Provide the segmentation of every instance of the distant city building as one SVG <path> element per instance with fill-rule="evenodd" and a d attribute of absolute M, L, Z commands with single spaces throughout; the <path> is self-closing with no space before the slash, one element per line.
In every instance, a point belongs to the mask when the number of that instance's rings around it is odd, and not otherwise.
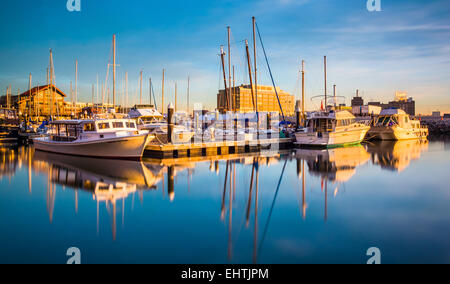
<path fill-rule="evenodd" d="M 369 116 L 374 115 L 376 116 L 380 114 L 382 109 L 380 106 L 371 105 L 368 105 L 364 106 L 353 106 L 352 109 L 352 113 L 356 116 Z"/>
<path fill-rule="evenodd" d="M 368 105 L 376 106 L 380 106 L 382 109 L 395 108 L 404 110 L 407 114 L 414 116 L 416 115 L 415 105 L 415 101 L 411 97 L 407 99 L 407 93 L 403 92 L 396 92 L 395 96 L 395 100 L 388 103 L 389 104 L 384 104 L 380 102 L 369 102 Z"/>
<path fill-rule="evenodd" d="M 364 101 L 362 97 L 359 96 L 359 92 L 357 89 L 356 97 L 353 98 L 351 102 L 351 106 L 354 107 L 362 106 L 364 105 Z"/>
<path fill-rule="evenodd" d="M 254 112 L 256 101 L 258 105 L 258 111 L 265 112 L 277 112 L 281 113 L 279 105 L 274 88 L 271 86 L 266 86 L 258 85 L 257 91 L 258 99 L 252 97 L 251 85 L 243 85 L 231 88 L 231 110 L 243 113 Z M 283 111 L 286 116 L 293 116 L 295 113 L 295 97 L 277 87 L 276 89 Z M 219 90 L 219 94 L 217 96 L 217 109 L 222 113 L 227 111 L 227 101 L 225 93 L 225 90 Z"/>
<path fill-rule="evenodd" d="M 435 117 L 441 117 L 441 112 L 439 111 L 434 111 L 433 113 L 432 111 L 432 116 Z"/>
<path fill-rule="evenodd" d="M 450 114 L 444 114 L 443 119 L 450 119 Z"/>

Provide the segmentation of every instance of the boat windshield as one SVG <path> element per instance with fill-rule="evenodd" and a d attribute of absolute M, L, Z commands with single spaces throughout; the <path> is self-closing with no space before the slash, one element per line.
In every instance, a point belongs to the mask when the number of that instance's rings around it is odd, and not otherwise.
<path fill-rule="evenodd" d="M 315 119 L 310 119 L 307 124 L 307 127 L 311 129 L 312 129 L 313 132 L 332 132 L 335 126 L 335 120 L 333 119 L 322 118 L 319 118 Z"/>
<path fill-rule="evenodd" d="M 78 139 L 78 136 L 81 131 L 80 126 L 77 124 L 52 124 L 50 127 L 50 136 L 51 140 L 55 141 L 70 142 Z"/>
<path fill-rule="evenodd" d="M 380 116 L 375 124 L 375 126 L 392 126 L 399 123 L 397 117 L 393 116 Z"/>

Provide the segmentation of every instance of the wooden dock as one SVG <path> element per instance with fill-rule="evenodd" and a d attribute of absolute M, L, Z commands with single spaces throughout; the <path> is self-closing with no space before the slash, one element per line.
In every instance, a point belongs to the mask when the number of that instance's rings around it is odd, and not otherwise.
<path fill-rule="evenodd" d="M 271 138 L 267 139 L 262 139 L 251 141 L 221 141 L 181 144 L 148 144 L 144 153 L 144 158 L 163 159 L 185 158 L 200 157 L 219 156 L 252 153 L 257 153 L 265 151 L 275 151 L 289 149 L 293 146 L 294 139 L 290 138 Z"/>

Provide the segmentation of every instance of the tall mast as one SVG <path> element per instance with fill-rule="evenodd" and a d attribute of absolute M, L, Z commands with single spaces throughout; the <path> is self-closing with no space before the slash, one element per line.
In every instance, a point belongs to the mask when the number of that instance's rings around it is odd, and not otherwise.
<path fill-rule="evenodd" d="M 70 101 L 72 104 L 73 106 L 73 92 L 72 81 L 70 81 Z"/>
<path fill-rule="evenodd" d="M 232 95 L 232 97 L 231 95 L 233 102 L 233 111 L 236 112 L 237 104 L 236 105 L 237 100 L 236 102 L 235 89 L 235 67 L 233 64 L 233 80 L 232 93 L 231 91 Z"/>
<path fill-rule="evenodd" d="M 302 93 L 302 120 L 306 119 L 305 118 L 305 62 L 306 61 L 302 60 Z"/>
<path fill-rule="evenodd" d="M 162 107 L 161 105 L 162 111 L 161 113 L 164 117 L 164 85 L 165 73 L 165 69 L 163 69 L 162 85 Z"/>
<path fill-rule="evenodd" d="M 92 84 L 92 107 L 94 107 L 94 100 L 95 90 L 95 86 L 96 85 Z"/>
<path fill-rule="evenodd" d="M 228 94 L 229 91 L 227 87 L 226 71 L 225 66 L 225 60 L 224 58 L 225 54 L 223 50 L 223 46 L 221 46 L 221 58 L 223 74 L 224 84 L 225 98 L 225 102 L 226 108 L 224 108 L 225 110 L 229 109 Z"/>
<path fill-rule="evenodd" d="M 50 72 L 50 86 L 53 82 L 53 79 L 52 74 L 53 76 L 52 63 L 52 49 L 50 49 L 50 60 L 49 64 Z M 50 114 L 51 118 L 53 115 L 54 99 L 54 93 L 52 91 L 51 101 Z"/>
<path fill-rule="evenodd" d="M 127 108 L 128 104 L 128 74 L 126 71 L 125 76 L 125 105 Z"/>
<path fill-rule="evenodd" d="M 104 103 L 104 91 L 105 93 L 104 88 L 104 84 L 102 81 L 101 92 L 101 105 L 102 111 L 103 113 Z"/>
<path fill-rule="evenodd" d="M 116 87 L 116 36 L 114 33 L 113 38 L 113 106 L 115 110 L 115 105 Z"/>
<path fill-rule="evenodd" d="M 96 77 L 97 81 L 96 94 L 96 99 L 98 105 L 99 97 L 99 84 L 98 73 L 97 75 L 97 79 Z"/>
<path fill-rule="evenodd" d="M 249 51 L 248 40 L 245 40 L 246 49 L 247 61 L 249 77 L 251 90 L 252 100 L 252 102 L 254 110 L 255 110 L 254 90 L 252 75 L 252 71 L 250 59 L 250 55 Z"/>
<path fill-rule="evenodd" d="M 152 105 L 152 85 L 151 78 L 149 78 L 149 104 Z"/>
<path fill-rule="evenodd" d="M 229 26 L 227 27 L 228 35 L 228 69 L 229 73 L 228 80 L 229 84 L 228 101 L 229 110 L 231 111 L 232 110 L 231 97 L 231 50 L 230 39 L 230 35 L 231 31 Z"/>
<path fill-rule="evenodd" d="M 188 80 L 187 95 L 187 112 L 189 116 L 190 110 L 190 100 L 189 102 L 190 98 L 190 78 L 188 75 Z"/>
<path fill-rule="evenodd" d="M 78 96 L 77 98 L 78 94 L 77 84 L 78 68 L 78 60 L 76 60 L 75 69 L 75 104 L 78 100 Z"/>
<path fill-rule="evenodd" d="M 328 57 L 324 56 L 324 84 L 325 100 L 325 110 L 327 110 L 327 58 Z"/>
<path fill-rule="evenodd" d="M 32 89 L 31 85 L 32 87 L 32 75 L 30 72 L 29 77 L 29 96 L 30 106 L 28 108 L 28 115 L 30 115 L 31 104 L 32 100 L 31 95 L 32 97 L 31 87 Z"/>
<path fill-rule="evenodd" d="M 142 75 L 143 77 L 143 72 L 141 69 L 140 74 L 140 103 L 142 106 L 142 88 L 143 80 Z"/>
<path fill-rule="evenodd" d="M 177 84 L 175 81 L 175 113 L 177 110 Z"/>
<path fill-rule="evenodd" d="M 255 17 L 252 17 L 253 29 L 253 39 L 254 57 L 254 69 L 255 87 L 256 106 L 256 110 L 258 122 L 259 122 L 258 108 L 258 98 L 257 85 L 258 87 L 257 80 L 257 60 L 256 41 L 256 21 Z M 259 128 L 259 123 L 258 124 L 258 130 Z M 259 136 L 259 131 L 258 134 Z"/>

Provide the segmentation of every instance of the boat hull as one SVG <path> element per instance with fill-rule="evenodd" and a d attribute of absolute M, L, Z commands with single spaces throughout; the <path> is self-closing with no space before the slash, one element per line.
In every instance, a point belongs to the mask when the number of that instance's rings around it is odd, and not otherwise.
<path fill-rule="evenodd" d="M 332 132 L 320 133 L 316 132 L 312 133 L 304 132 L 299 132 L 295 133 L 296 139 L 296 144 L 302 147 L 318 147 L 329 148 L 345 146 L 349 145 L 353 145 L 361 143 L 364 139 L 370 127 L 364 127 L 345 131 L 337 132 Z"/>
<path fill-rule="evenodd" d="M 405 129 L 397 126 L 395 127 L 374 126 L 368 131 L 368 136 L 370 140 L 389 140 L 394 141 L 401 140 L 424 139 L 428 138 L 428 129 L 424 128 L 418 129 Z"/>
<path fill-rule="evenodd" d="M 73 142 L 59 142 L 49 141 L 47 137 L 34 139 L 34 146 L 36 150 L 54 153 L 79 156 L 104 158 L 115 159 L 140 159 L 142 156 L 151 135 L 147 134 L 133 136 L 108 138 L 93 141 Z"/>

